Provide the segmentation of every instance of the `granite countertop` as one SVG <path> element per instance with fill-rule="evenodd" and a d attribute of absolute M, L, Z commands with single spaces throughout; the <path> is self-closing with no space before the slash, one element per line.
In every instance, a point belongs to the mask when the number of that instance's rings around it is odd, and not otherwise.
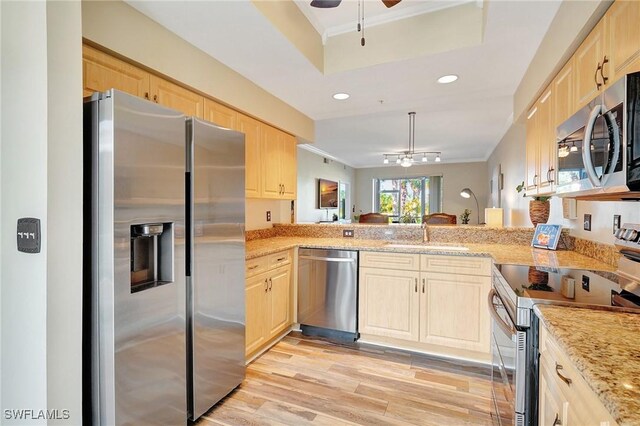
<path fill-rule="evenodd" d="M 414 241 L 397 241 L 339 238 L 289 237 L 273 237 L 246 241 L 246 260 L 297 247 L 325 248 L 334 249 L 346 249 L 428 254 L 490 257 L 494 259 L 496 263 L 547 266 L 569 267 L 585 269 L 595 269 L 612 272 L 615 268 L 607 264 L 575 252 L 566 250 L 550 251 L 542 249 L 537 249 L 524 245 L 498 244 L 450 244 L 437 242 L 424 244 L 424 246 L 436 246 L 459 245 L 470 248 L 468 251 L 455 251 L 443 249 L 433 249 L 405 247 L 390 247 L 389 244 L 402 244 L 415 245 L 421 243 Z"/>
<path fill-rule="evenodd" d="M 544 305 L 536 305 L 534 311 L 592 389 L 597 395 L 616 421 L 621 425 L 640 425 L 640 337 L 640 314 Z"/>

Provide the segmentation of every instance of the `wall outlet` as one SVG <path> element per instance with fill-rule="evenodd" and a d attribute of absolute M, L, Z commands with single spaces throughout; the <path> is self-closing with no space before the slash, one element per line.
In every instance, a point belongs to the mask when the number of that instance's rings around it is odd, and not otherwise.
<path fill-rule="evenodd" d="M 354 237 L 354 230 L 350 229 L 347 229 L 343 230 L 343 237 L 347 237 L 352 238 Z"/>
<path fill-rule="evenodd" d="M 589 293 L 590 290 L 590 278 L 587 276 L 584 275 L 583 274 L 581 283 L 582 289 Z"/>
<path fill-rule="evenodd" d="M 271 221 L 271 211 L 267 211 L 266 214 L 266 221 L 269 222 Z"/>
<path fill-rule="evenodd" d="M 613 218 L 613 224 L 612 233 L 614 234 L 620 229 L 621 225 L 621 215 L 614 215 Z"/>
<path fill-rule="evenodd" d="M 591 231 L 591 214 L 584 214 L 583 229 L 587 231 Z"/>

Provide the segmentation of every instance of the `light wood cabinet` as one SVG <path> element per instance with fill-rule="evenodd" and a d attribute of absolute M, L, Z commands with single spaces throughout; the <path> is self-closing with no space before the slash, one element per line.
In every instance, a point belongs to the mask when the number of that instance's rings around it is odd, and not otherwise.
<path fill-rule="evenodd" d="M 491 287 L 491 278 L 487 276 L 478 276 L 457 274 L 421 273 L 420 302 L 420 341 L 434 344 L 481 352 L 490 352 L 490 321 L 486 303 L 487 296 Z"/>
<path fill-rule="evenodd" d="M 204 100 L 204 113 L 203 115 L 204 119 L 221 127 L 224 127 L 230 129 L 238 130 L 236 122 L 238 114 L 236 111 L 219 103 L 206 98 Z"/>
<path fill-rule="evenodd" d="M 257 198 L 261 196 L 261 157 L 260 150 L 261 140 L 260 142 L 262 125 L 259 121 L 238 112 L 236 120 L 236 125 L 235 129 L 245 134 L 245 196 L 251 198 Z"/>
<path fill-rule="evenodd" d="M 369 268 L 360 268 L 359 303 L 359 332 L 368 334 L 414 341 L 418 341 L 419 335 L 419 309 L 420 299 L 418 291 L 419 273 L 411 271 L 404 271 Z"/>
<path fill-rule="evenodd" d="M 150 92 L 151 100 L 159 104 L 178 111 L 190 116 L 195 116 L 199 118 L 203 118 L 204 97 L 186 89 L 178 85 L 154 75 L 150 75 Z"/>
<path fill-rule="evenodd" d="M 626 1 L 618 0 L 611 5 L 604 18 L 605 22 L 605 26 L 608 34 L 606 54 L 608 55 L 609 62 L 605 67 L 605 75 L 611 74 L 611 80 L 610 84 L 623 76 L 627 73 L 640 71 L 640 2 L 635 0 L 631 1 Z"/>
<path fill-rule="evenodd" d="M 150 74 L 143 70 L 87 45 L 83 45 L 83 96 L 89 96 L 95 92 L 103 92 L 112 88 L 143 98 L 149 99 L 149 82 Z"/>
<path fill-rule="evenodd" d="M 296 195 L 297 179 L 297 150 L 296 141 L 294 137 L 265 124 L 262 128 L 262 142 L 260 146 L 262 162 L 261 168 L 262 172 L 262 197 L 266 198 L 289 199 L 295 199 Z"/>
<path fill-rule="evenodd" d="M 246 262 L 247 275 L 245 295 L 245 355 L 249 358 L 274 342 L 292 323 L 292 293 L 291 250 L 250 260 Z M 255 271 L 266 271 L 261 273 Z"/>
<path fill-rule="evenodd" d="M 542 195 L 552 193 L 554 189 L 556 162 L 556 148 L 553 103 L 555 97 L 552 90 L 553 83 L 543 93 L 528 116 L 526 126 L 526 185 L 525 189 L 527 195 Z"/>
<path fill-rule="evenodd" d="M 583 107 L 593 99 L 603 90 L 604 86 L 608 81 L 603 81 L 603 76 L 605 71 L 601 69 L 603 60 L 605 56 L 604 52 L 606 32 L 605 27 L 605 21 L 601 20 L 582 43 L 574 55 L 575 59 L 575 108 L 578 109 Z"/>
<path fill-rule="evenodd" d="M 245 196 L 251 198 L 295 199 L 297 194 L 297 146 L 295 137 L 186 88 L 87 45 L 83 45 L 83 96 L 88 96 L 97 91 L 102 92 L 112 88 L 149 100 L 179 111 L 187 115 L 199 117 L 223 127 L 236 130 L 245 134 Z"/>
<path fill-rule="evenodd" d="M 575 101 L 574 90 L 574 85 L 575 63 L 573 56 L 564 66 L 555 78 L 552 84 L 551 88 L 553 95 L 553 121 L 553 125 L 554 129 L 572 116 L 575 110 L 574 101 Z"/>
<path fill-rule="evenodd" d="M 563 352 L 544 326 L 540 327 L 539 417 L 542 424 L 553 424 L 557 417 L 561 425 L 600 426 L 612 426 L 617 424 L 593 390 L 589 386 L 569 359 L 567 355 Z"/>
<path fill-rule="evenodd" d="M 387 343 L 430 352 L 487 360 L 490 352 L 490 320 L 486 302 L 491 286 L 491 259 L 460 256 L 424 255 L 400 253 L 360 252 L 359 294 L 359 331 L 365 339 Z"/>

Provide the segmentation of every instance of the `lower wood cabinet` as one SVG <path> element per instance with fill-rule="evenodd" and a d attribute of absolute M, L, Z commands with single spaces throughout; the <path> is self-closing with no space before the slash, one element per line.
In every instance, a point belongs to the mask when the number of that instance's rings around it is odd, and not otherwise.
<path fill-rule="evenodd" d="M 417 341 L 419 336 L 419 308 L 420 300 L 418 290 L 419 273 L 411 271 L 402 271 L 386 269 L 360 268 L 359 291 L 359 332 L 363 333 L 408 340 Z"/>
<path fill-rule="evenodd" d="M 377 340 L 377 335 L 387 343 L 402 345 L 404 341 L 409 348 L 486 360 L 490 351 L 490 319 L 486 301 L 491 287 L 490 269 L 491 259 L 475 257 L 416 255 L 411 254 L 360 252 L 360 263 L 359 278 L 359 331 L 365 340 Z"/>
<path fill-rule="evenodd" d="M 590 387 L 547 331 L 545 327 L 541 325 L 540 330 L 539 414 L 539 424 L 548 425 L 612 426 L 617 424 L 595 393 Z"/>
<path fill-rule="evenodd" d="M 252 260 L 247 262 L 247 274 L 245 296 L 245 354 L 248 358 L 262 349 L 269 344 L 292 324 L 291 284 L 292 280 L 291 265 L 291 252 L 282 252 Z M 253 271 L 265 271 L 253 275 Z"/>

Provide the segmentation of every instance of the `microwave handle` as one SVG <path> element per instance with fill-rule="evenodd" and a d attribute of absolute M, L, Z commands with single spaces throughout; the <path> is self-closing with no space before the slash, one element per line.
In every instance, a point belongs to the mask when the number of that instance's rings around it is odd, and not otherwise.
<path fill-rule="evenodd" d="M 592 134 L 595 123 L 602 110 L 602 105 L 596 105 L 591 112 L 585 128 L 582 154 L 583 162 L 587 176 L 594 188 L 598 188 L 601 187 L 601 182 L 594 168 L 591 156 Z"/>
<path fill-rule="evenodd" d="M 607 124 L 613 139 L 610 143 L 613 143 L 614 147 L 612 161 L 608 164 L 610 164 L 610 169 L 604 171 L 601 181 L 602 186 L 604 186 L 610 177 L 615 171 L 615 168 L 619 158 L 620 154 L 620 134 L 618 125 L 611 111 L 609 111 L 603 115 Z"/>

